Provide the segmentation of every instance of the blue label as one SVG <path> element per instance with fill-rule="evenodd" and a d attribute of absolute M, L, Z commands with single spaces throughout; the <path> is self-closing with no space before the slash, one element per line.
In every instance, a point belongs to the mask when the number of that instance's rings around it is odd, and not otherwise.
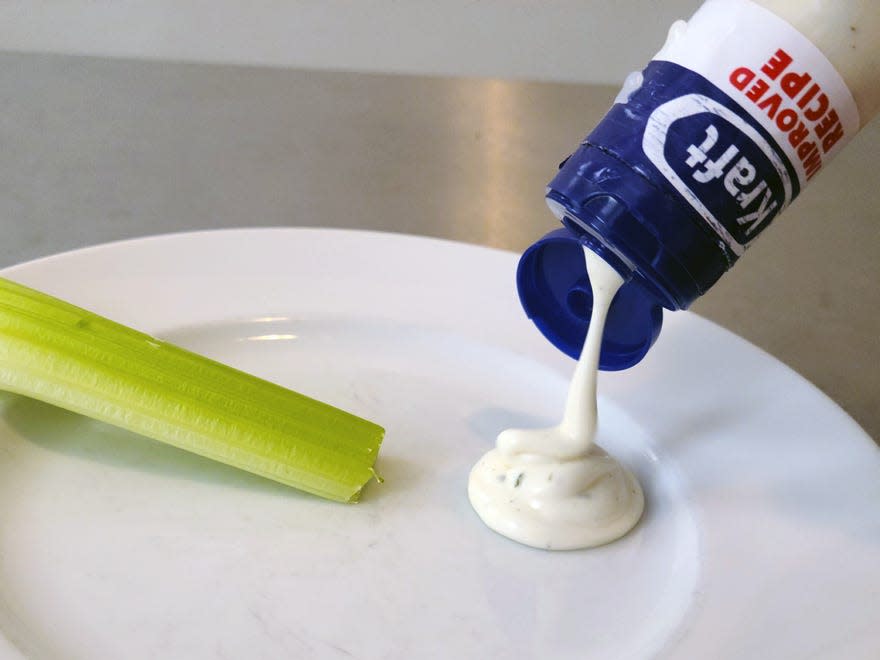
<path fill-rule="evenodd" d="M 698 203 L 696 209 L 715 218 L 740 245 L 746 245 L 765 227 L 786 204 L 786 194 L 782 176 L 761 146 L 745 136 L 739 127 L 713 113 L 706 112 L 675 120 L 671 125 L 663 150 L 663 159 L 676 175 L 670 183 L 680 182 Z"/>
<path fill-rule="evenodd" d="M 766 130 L 730 97 L 700 75 L 671 62 L 653 61 L 645 70 L 643 83 L 624 104 L 615 105 L 607 117 L 587 139 L 587 143 L 603 148 L 644 175 L 670 195 L 677 196 L 693 209 L 735 255 L 740 255 L 747 246 L 798 194 L 800 187 L 794 168 L 783 151 Z"/>

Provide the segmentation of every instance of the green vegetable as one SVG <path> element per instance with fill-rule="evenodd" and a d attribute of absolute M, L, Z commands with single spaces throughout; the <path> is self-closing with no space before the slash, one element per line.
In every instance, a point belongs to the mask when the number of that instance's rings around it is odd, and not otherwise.
<path fill-rule="evenodd" d="M 48 295 L 0 277 L 0 389 L 26 395 L 332 500 L 354 502 L 367 482 L 376 475 L 373 468 L 384 433 L 380 426 L 318 401 L 159 340 Z"/>

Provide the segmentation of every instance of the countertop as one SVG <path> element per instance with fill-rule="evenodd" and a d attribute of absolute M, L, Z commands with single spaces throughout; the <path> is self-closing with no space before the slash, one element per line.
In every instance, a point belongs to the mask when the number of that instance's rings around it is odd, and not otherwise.
<path fill-rule="evenodd" d="M 617 90 L 611 86 L 341 72 L 10 53 L 0 55 L 0 81 L 5 105 L 0 121 L 3 148 L 0 152 L 0 267 L 93 243 L 168 232 L 242 226 L 307 226 L 348 227 L 428 235 L 519 251 L 557 224 L 543 203 L 543 189 L 561 160 L 605 112 Z M 880 187 L 877 182 L 880 124 L 875 120 L 693 309 L 757 345 L 812 381 L 857 420 L 874 439 L 880 438 L 880 289 Z"/>

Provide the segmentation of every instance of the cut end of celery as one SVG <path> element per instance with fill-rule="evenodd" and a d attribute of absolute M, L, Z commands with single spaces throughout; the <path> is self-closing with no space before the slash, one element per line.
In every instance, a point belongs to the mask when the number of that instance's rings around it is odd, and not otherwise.
<path fill-rule="evenodd" d="M 0 388 L 22 394 L 126 429 L 331 500 L 356 503 L 369 480 L 380 479 L 373 468 L 384 436 L 384 428 L 347 412 L 152 337 L 22 285 L 0 278 Z"/>
<path fill-rule="evenodd" d="M 373 481 L 380 485 L 384 483 L 385 479 L 379 475 L 373 467 L 369 467 L 370 476 L 360 488 L 351 495 L 351 497 L 346 501 L 353 504 L 359 502 L 364 489 Z"/>
<path fill-rule="evenodd" d="M 380 484 L 383 484 L 385 480 L 384 479 L 372 466 L 370 470 L 374 479 Z"/>

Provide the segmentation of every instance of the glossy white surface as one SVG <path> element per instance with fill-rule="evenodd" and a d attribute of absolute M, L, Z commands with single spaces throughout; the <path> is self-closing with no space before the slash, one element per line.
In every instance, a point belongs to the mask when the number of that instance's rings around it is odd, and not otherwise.
<path fill-rule="evenodd" d="M 868 437 L 835 405 L 790 370 L 727 332 L 687 312 L 669 316 L 658 343 L 638 368 L 600 377 L 600 442 L 634 470 L 645 487 L 647 510 L 639 527 L 618 543 L 585 552 L 545 553 L 512 543 L 487 530 L 471 510 L 464 490 L 469 468 L 506 426 L 553 423 L 573 363 L 552 350 L 522 315 L 512 285 L 516 254 L 434 240 L 343 231 L 279 229 L 174 235 L 83 250 L 7 269 L 11 277 L 378 420 L 389 429 L 378 465 L 387 483 L 368 488 L 360 505 L 341 506 L 297 494 L 262 480 L 20 398 L 4 396 L 0 433 L 0 631 L 29 658 L 359 657 L 366 658 L 615 657 L 870 657 L 880 643 L 875 621 L 880 543 L 880 453 Z"/>

